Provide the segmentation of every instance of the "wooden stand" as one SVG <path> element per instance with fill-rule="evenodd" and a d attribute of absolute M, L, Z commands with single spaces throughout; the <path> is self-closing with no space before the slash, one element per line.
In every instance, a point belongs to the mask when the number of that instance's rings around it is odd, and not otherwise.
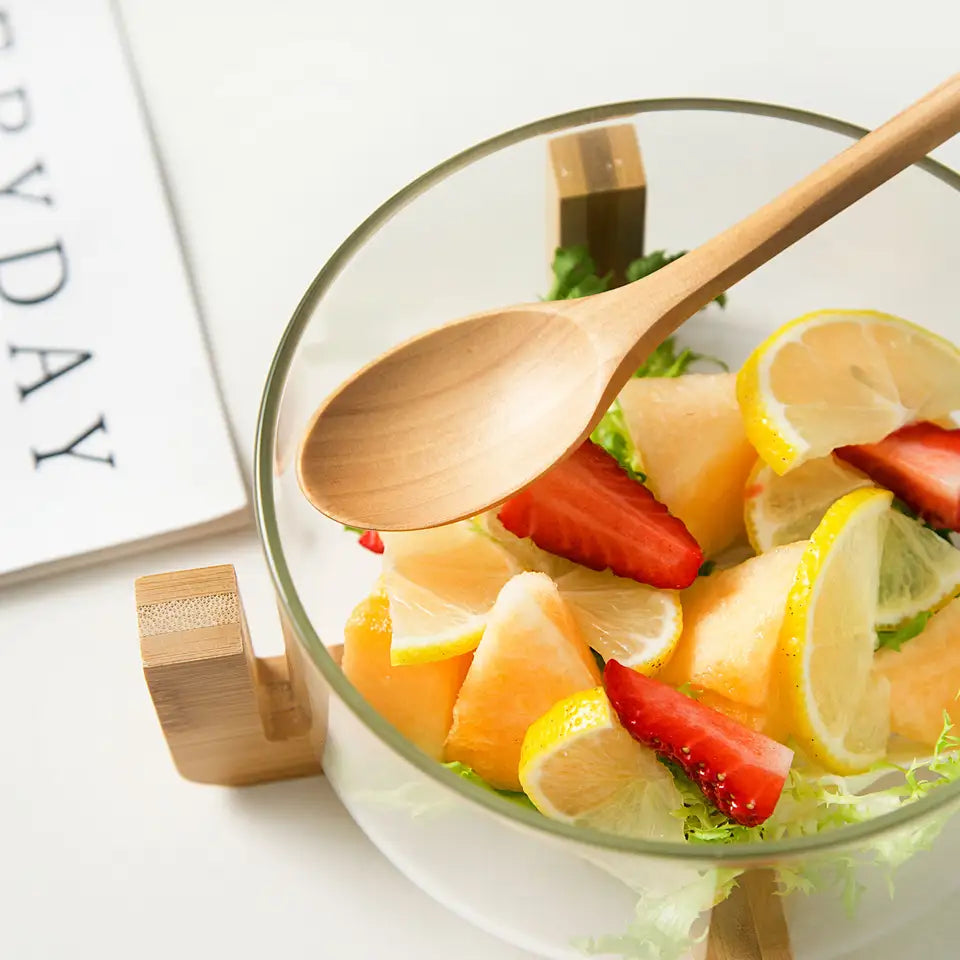
<path fill-rule="evenodd" d="M 141 654 L 146 682 L 177 769 L 187 780 L 234 786 L 320 773 L 319 763 L 307 736 L 308 720 L 293 694 L 287 656 L 260 658 L 253 656 L 233 566 L 226 565 L 141 577 L 135 587 Z"/>
<path fill-rule="evenodd" d="M 778 895 L 773 870 L 758 869 L 746 872 L 739 879 L 738 884 L 729 897 L 712 909 L 705 960 L 792 960 L 793 956 L 787 927 L 782 907 L 782 898 Z"/>
<path fill-rule="evenodd" d="M 176 767 L 185 778 L 201 782 L 235 786 L 321 773 L 309 739 L 305 697 L 298 698 L 291 633 L 283 630 L 287 655 L 264 659 L 253 656 L 233 567 L 226 565 L 139 578 L 135 590 L 143 667 L 148 687 Z M 552 235 L 554 246 L 587 245 L 601 274 L 613 270 L 615 283 L 621 283 L 627 263 L 643 254 L 646 189 L 643 167 L 633 125 L 624 124 L 556 138 L 549 143 L 551 182 L 556 197 Z M 705 960 L 791 960 L 792 955 L 780 898 L 775 895 L 772 871 L 756 870 L 744 874 L 732 895 L 712 911 Z"/>
<path fill-rule="evenodd" d="M 626 265 L 643 254 L 646 196 L 645 174 L 633 124 L 621 124 L 553 138 L 549 143 L 549 181 L 552 191 L 549 263 L 557 246 L 585 245 L 594 259 L 599 276 L 613 271 L 613 285 L 623 284 Z"/>

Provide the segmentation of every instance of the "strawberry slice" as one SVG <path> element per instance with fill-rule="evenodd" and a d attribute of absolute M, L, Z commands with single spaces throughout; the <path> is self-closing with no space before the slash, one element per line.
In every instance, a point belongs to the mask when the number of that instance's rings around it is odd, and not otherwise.
<path fill-rule="evenodd" d="M 497 516 L 506 529 L 522 538 L 530 537 L 540 548 L 596 570 L 611 569 L 615 574 L 661 588 L 681 589 L 692 584 L 703 561 L 702 551 L 681 520 L 671 515 L 647 488 L 627 475 L 612 456 L 589 440 L 567 458 L 502 505 Z"/>
<path fill-rule="evenodd" d="M 733 820 L 746 826 L 754 826 L 763 822 L 773 813 L 792 763 L 793 750 L 689 698 L 660 682 L 610 660 L 605 666 L 604 679 L 607 694 L 622 724 L 635 739 L 653 749 L 660 755 L 678 763 L 714 806 Z"/>
<path fill-rule="evenodd" d="M 838 456 L 865 473 L 874 481 L 889 489 L 922 518 L 935 526 L 960 532 L 960 429 L 946 429 L 930 422 L 921 422 L 901 428 L 877 443 L 842 447 L 835 451 Z"/>
<path fill-rule="evenodd" d="M 371 530 L 366 530 L 358 539 L 359 544 L 372 552 L 378 554 L 384 554 L 384 545 L 378 532 Z"/>

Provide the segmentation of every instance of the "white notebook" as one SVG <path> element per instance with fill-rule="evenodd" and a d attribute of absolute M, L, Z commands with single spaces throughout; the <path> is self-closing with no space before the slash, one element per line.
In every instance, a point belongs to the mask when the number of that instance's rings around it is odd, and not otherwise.
<path fill-rule="evenodd" d="M 223 412 L 169 207 L 114 15 L 108 0 L 6 0 L 0 7 L 0 583 L 116 552 L 241 523 L 247 517 L 247 497 Z"/>

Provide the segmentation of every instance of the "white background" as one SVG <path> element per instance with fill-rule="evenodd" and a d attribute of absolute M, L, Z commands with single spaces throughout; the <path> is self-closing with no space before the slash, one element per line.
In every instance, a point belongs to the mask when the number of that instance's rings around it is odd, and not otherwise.
<path fill-rule="evenodd" d="M 299 295 L 326 256 L 372 208 L 423 169 L 483 137 L 542 115 L 602 101 L 687 94 L 766 99 L 825 112 L 867 125 L 877 123 L 960 67 L 960 6 L 953 0 L 934 2 L 650 2 L 365 2 L 214 0 L 120 0 L 152 116 L 248 479 L 257 404 L 273 347 Z M 360 834 L 322 780 L 302 781 L 232 792 L 180 782 L 169 761 L 140 675 L 131 583 L 138 574 L 218 562 L 236 563 L 255 640 L 262 651 L 279 646 L 272 594 L 254 535 L 249 531 L 0 591 L 0 957 L 11 960 L 95 955 L 102 958 L 221 957 L 420 958 L 424 960 L 519 960 L 527 956 L 478 932 L 436 906 L 394 871 Z M 925 957 L 955 956 L 955 916 L 926 932 Z M 886 942 L 874 957 L 913 956 L 909 942 Z M 960 168 L 960 138 L 937 153 Z"/>

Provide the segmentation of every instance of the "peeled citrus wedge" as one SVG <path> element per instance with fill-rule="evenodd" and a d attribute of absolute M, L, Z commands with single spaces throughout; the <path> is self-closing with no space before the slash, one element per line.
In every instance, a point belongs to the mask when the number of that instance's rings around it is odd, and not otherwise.
<path fill-rule="evenodd" d="M 781 477 L 762 460 L 757 462 L 748 479 L 744 491 L 744 516 L 748 537 L 753 548 L 759 554 L 779 546 L 807 539 L 817 526 L 829 507 L 842 496 L 856 489 L 873 485 L 871 480 L 858 471 L 829 456 L 808 461 Z"/>
<path fill-rule="evenodd" d="M 528 728 L 521 750 L 519 773 L 521 785 L 535 806 L 549 818 L 636 838 L 683 841 L 683 823 L 671 813 L 682 808 L 682 800 L 670 772 L 657 759 L 655 754 L 632 738 L 621 725 L 601 687 L 582 691 L 557 703 Z"/>
<path fill-rule="evenodd" d="M 526 730 L 555 703 L 579 691 L 595 687 L 601 679 L 597 666 L 554 582 L 541 573 L 524 572 L 511 579 L 499 593 L 453 709 L 453 722 L 445 746 L 446 760 L 465 763 L 492 786 L 508 790 L 522 789 L 517 775 L 521 746 Z"/>
<path fill-rule="evenodd" d="M 936 420 L 960 408 L 960 349 L 935 334 L 894 316 L 871 311 L 833 310 L 809 313 L 783 326 L 754 350 L 737 376 L 737 395 L 747 435 L 762 459 L 779 475 L 808 460 L 824 456 L 841 445 L 876 442 L 903 425 L 918 420 Z"/>
<path fill-rule="evenodd" d="M 754 710 L 773 713 L 775 696 L 774 681 L 776 655 L 788 592 L 794 581 L 806 545 L 801 542 L 779 547 L 730 568 L 700 578 L 681 595 L 683 606 L 683 632 L 675 653 L 659 678 L 675 687 L 688 683 Z"/>
<path fill-rule="evenodd" d="M 875 629 L 881 549 L 893 497 L 888 491 L 870 488 L 848 493 L 829 508 L 807 544 L 788 598 L 779 644 L 786 700 L 792 714 L 794 730 L 812 756 L 833 773 L 844 774 L 863 772 L 883 757 L 889 732 L 889 684 L 876 679 L 874 668 Z"/>
<path fill-rule="evenodd" d="M 387 597 L 377 590 L 358 605 L 345 625 L 342 667 L 345 674 L 373 707 L 422 750 L 435 759 L 442 759 L 445 741 L 451 727 L 453 708 L 471 660 L 470 654 L 429 663 L 395 666 L 390 663 L 391 625 Z"/>
<path fill-rule="evenodd" d="M 895 510 L 890 510 L 883 543 L 878 596 L 877 627 L 897 627 L 922 612 L 937 610 L 960 593 L 960 551 L 924 524 Z"/>
<path fill-rule="evenodd" d="M 509 551 L 464 522 L 426 530 L 400 533 L 383 533 L 384 555 L 382 586 L 389 599 L 389 610 L 393 633 L 390 652 L 391 663 L 396 666 L 430 662 L 457 656 L 473 650 L 479 642 L 489 613 L 501 588 L 521 568 Z"/>
<path fill-rule="evenodd" d="M 614 658 L 624 665 L 649 675 L 655 674 L 671 656 L 680 637 L 683 622 L 680 599 L 676 591 L 659 589 L 614 575 L 609 571 L 597 572 L 540 549 L 531 540 L 518 538 L 504 528 L 492 512 L 477 519 L 478 527 L 504 547 L 523 567 L 552 576 L 585 641 L 606 660 Z"/>
<path fill-rule="evenodd" d="M 757 456 L 747 439 L 737 402 L 734 373 L 716 374 L 690 374 L 673 378 L 634 378 L 625 385 L 618 399 L 633 444 L 640 455 L 647 486 L 688 529 L 708 557 L 715 556 L 743 536 L 743 528 L 739 508 L 745 480 Z"/>
<path fill-rule="evenodd" d="M 876 656 L 877 669 L 891 682 L 891 721 L 893 733 L 932 748 L 943 729 L 945 710 L 955 722 L 960 721 L 960 703 L 957 696 L 960 684 L 960 599 L 955 599 L 932 617 L 922 633 L 903 645 L 901 649 L 881 649 Z"/>

